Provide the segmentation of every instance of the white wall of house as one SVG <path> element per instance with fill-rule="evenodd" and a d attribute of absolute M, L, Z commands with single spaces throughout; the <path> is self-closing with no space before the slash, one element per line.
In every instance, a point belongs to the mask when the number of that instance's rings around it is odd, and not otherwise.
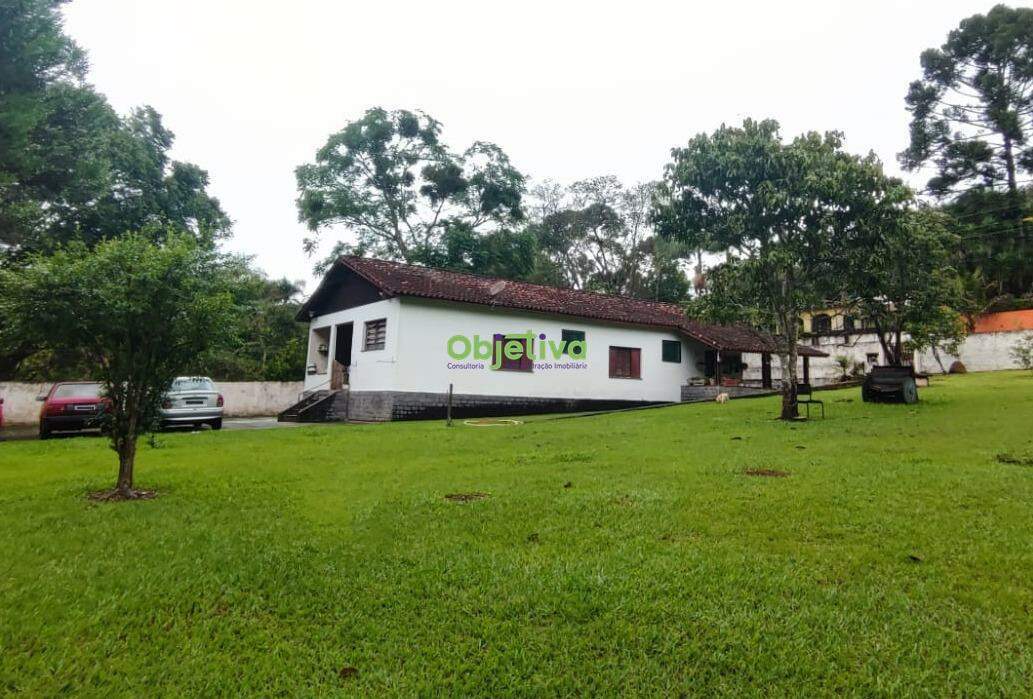
<path fill-rule="evenodd" d="M 481 306 L 402 298 L 397 324 L 388 326 L 388 351 L 384 355 L 395 362 L 393 390 L 443 393 L 451 383 L 458 394 L 649 401 L 676 401 L 680 399 L 680 387 L 692 376 L 702 375 L 703 348 L 670 331 L 609 324 L 569 317 L 555 316 Z M 447 341 L 454 335 L 479 336 L 490 341 L 496 333 L 545 333 L 547 340 L 560 341 L 563 328 L 586 332 L 587 368 L 553 369 L 536 368 L 533 372 L 501 371 L 455 368 L 476 359 L 456 360 L 447 354 Z M 609 350 L 611 346 L 641 348 L 641 379 L 609 378 Z M 682 342 L 682 362 L 662 362 L 662 339 Z M 352 377 L 352 390 L 365 390 L 369 382 L 362 378 L 363 366 L 357 366 Z M 544 361 L 554 364 L 576 361 L 565 357 L 557 361 L 549 353 Z"/>
<path fill-rule="evenodd" d="M 399 343 L 399 317 L 400 299 L 392 298 L 315 317 L 310 322 L 308 364 L 317 363 L 317 374 L 306 373 L 304 383 L 306 391 L 329 389 L 330 381 L 329 361 L 313 362 L 319 353 L 317 345 L 321 342 L 319 330 L 329 329 L 330 337 L 326 359 L 334 358 L 338 340 L 338 326 L 351 322 L 352 341 L 351 362 L 349 369 L 349 385 L 352 390 L 375 391 L 395 390 L 395 373 Z M 387 322 L 385 349 L 365 352 L 363 345 L 365 322 L 384 318 Z"/>

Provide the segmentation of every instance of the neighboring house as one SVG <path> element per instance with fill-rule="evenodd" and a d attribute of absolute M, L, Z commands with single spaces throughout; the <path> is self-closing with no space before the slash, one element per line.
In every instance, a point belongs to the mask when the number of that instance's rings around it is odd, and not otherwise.
<path fill-rule="evenodd" d="M 886 358 L 878 338 L 868 321 L 841 308 L 831 307 L 809 311 L 801 315 L 801 341 L 823 351 L 828 356 L 815 359 L 810 366 L 813 384 L 820 385 L 836 381 L 842 370 L 836 362 L 837 357 L 847 356 L 853 364 L 861 364 L 866 371 L 875 365 L 886 364 Z M 969 371 L 992 371 L 1018 368 L 1018 364 L 1010 351 L 1026 332 L 1033 331 L 1033 310 L 1020 310 L 979 315 L 975 318 L 969 334 L 961 344 L 957 355 L 925 350 L 910 359 L 919 372 L 938 373 L 947 370 L 953 361 L 961 360 Z"/>
<path fill-rule="evenodd" d="M 310 324 L 305 400 L 284 413 L 283 420 L 378 420 L 444 417 L 450 388 L 455 417 L 619 408 L 712 397 L 720 390 L 738 393 L 771 389 L 771 355 L 779 349 L 773 337 L 748 328 L 706 325 L 689 320 L 676 305 L 504 280 L 379 260 L 346 256 L 337 260 L 297 317 Z M 751 383 L 743 375 L 752 367 L 759 377 Z M 822 352 L 802 347 L 804 356 L 821 356 Z"/>
<path fill-rule="evenodd" d="M 866 372 L 873 366 L 886 364 L 885 353 L 869 320 L 842 308 L 830 307 L 802 313 L 800 320 L 801 341 L 824 352 L 828 357 L 815 360 L 812 366 L 812 379 L 817 386 L 837 381 L 841 377 L 842 369 L 836 361 L 837 357 L 848 357 L 852 365 L 861 365 Z"/>

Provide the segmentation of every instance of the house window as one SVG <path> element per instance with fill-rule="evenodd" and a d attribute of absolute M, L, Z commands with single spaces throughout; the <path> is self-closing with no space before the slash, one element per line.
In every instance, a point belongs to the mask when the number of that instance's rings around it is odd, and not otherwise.
<path fill-rule="evenodd" d="M 561 339 L 564 344 L 564 349 L 563 353 L 568 355 L 570 354 L 569 347 L 571 342 L 578 342 L 585 343 L 586 335 L 585 331 L 566 329 L 561 330 Z"/>
<path fill-rule="evenodd" d="M 381 350 L 385 348 L 386 340 L 386 319 L 379 319 L 365 322 L 365 331 L 363 351 L 376 350 Z"/>
<path fill-rule="evenodd" d="M 850 333 L 855 332 L 856 322 L 854 316 L 846 315 L 843 320 L 843 327 L 845 332 Z"/>
<path fill-rule="evenodd" d="M 492 367 L 497 366 L 499 371 L 533 372 L 533 342 L 526 337 L 507 338 L 504 334 L 495 334 L 493 340 L 493 356 Z M 509 355 L 516 352 L 507 352 L 507 347 L 512 347 L 514 343 L 520 346 L 520 354 L 514 358 Z M 497 353 L 501 352 L 501 356 Z"/>
<path fill-rule="evenodd" d="M 816 334 L 829 334 L 831 331 L 831 319 L 829 315 L 825 314 L 814 315 L 812 322 L 812 332 Z"/>
<path fill-rule="evenodd" d="M 681 363 L 682 359 L 682 346 L 680 341 L 662 340 L 662 361 L 673 363 Z"/>
<path fill-rule="evenodd" d="M 628 378 L 637 379 L 641 378 L 641 352 L 640 348 L 635 348 L 617 347 L 611 346 L 609 349 L 609 374 L 610 378 Z"/>

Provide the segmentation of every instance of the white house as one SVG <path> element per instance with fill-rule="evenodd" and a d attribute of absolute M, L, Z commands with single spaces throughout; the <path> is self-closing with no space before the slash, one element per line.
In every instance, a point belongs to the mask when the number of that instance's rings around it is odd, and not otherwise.
<path fill-rule="evenodd" d="M 771 354 L 778 351 L 774 338 L 747 328 L 705 325 L 689 320 L 676 305 L 518 282 L 365 258 L 340 257 L 297 315 L 310 326 L 305 401 L 285 412 L 284 419 L 382 420 L 444 417 L 450 390 L 454 415 L 460 417 L 618 408 L 704 398 L 724 389 L 734 394 L 771 388 Z M 758 380 L 744 383 L 743 376 L 753 362 L 761 370 Z M 820 356 L 821 352 L 801 347 L 803 355 Z"/>

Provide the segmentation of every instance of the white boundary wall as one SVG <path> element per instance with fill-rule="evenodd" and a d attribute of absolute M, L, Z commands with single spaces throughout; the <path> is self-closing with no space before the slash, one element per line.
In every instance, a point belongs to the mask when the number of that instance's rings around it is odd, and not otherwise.
<path fill-rule="evenodd" d="M 275 415 L 297 401 L 303 390 L 303 382 L 223 382 L 215 380 L 217 388 L 225 399 L 225 417 L 263 416 Z M 35 398 L 49 391 L 51 383 L 0 383 L 0 397 L 4 398 L 4 424 L 32 424 L 38 421 L 40 404 Z"/>

